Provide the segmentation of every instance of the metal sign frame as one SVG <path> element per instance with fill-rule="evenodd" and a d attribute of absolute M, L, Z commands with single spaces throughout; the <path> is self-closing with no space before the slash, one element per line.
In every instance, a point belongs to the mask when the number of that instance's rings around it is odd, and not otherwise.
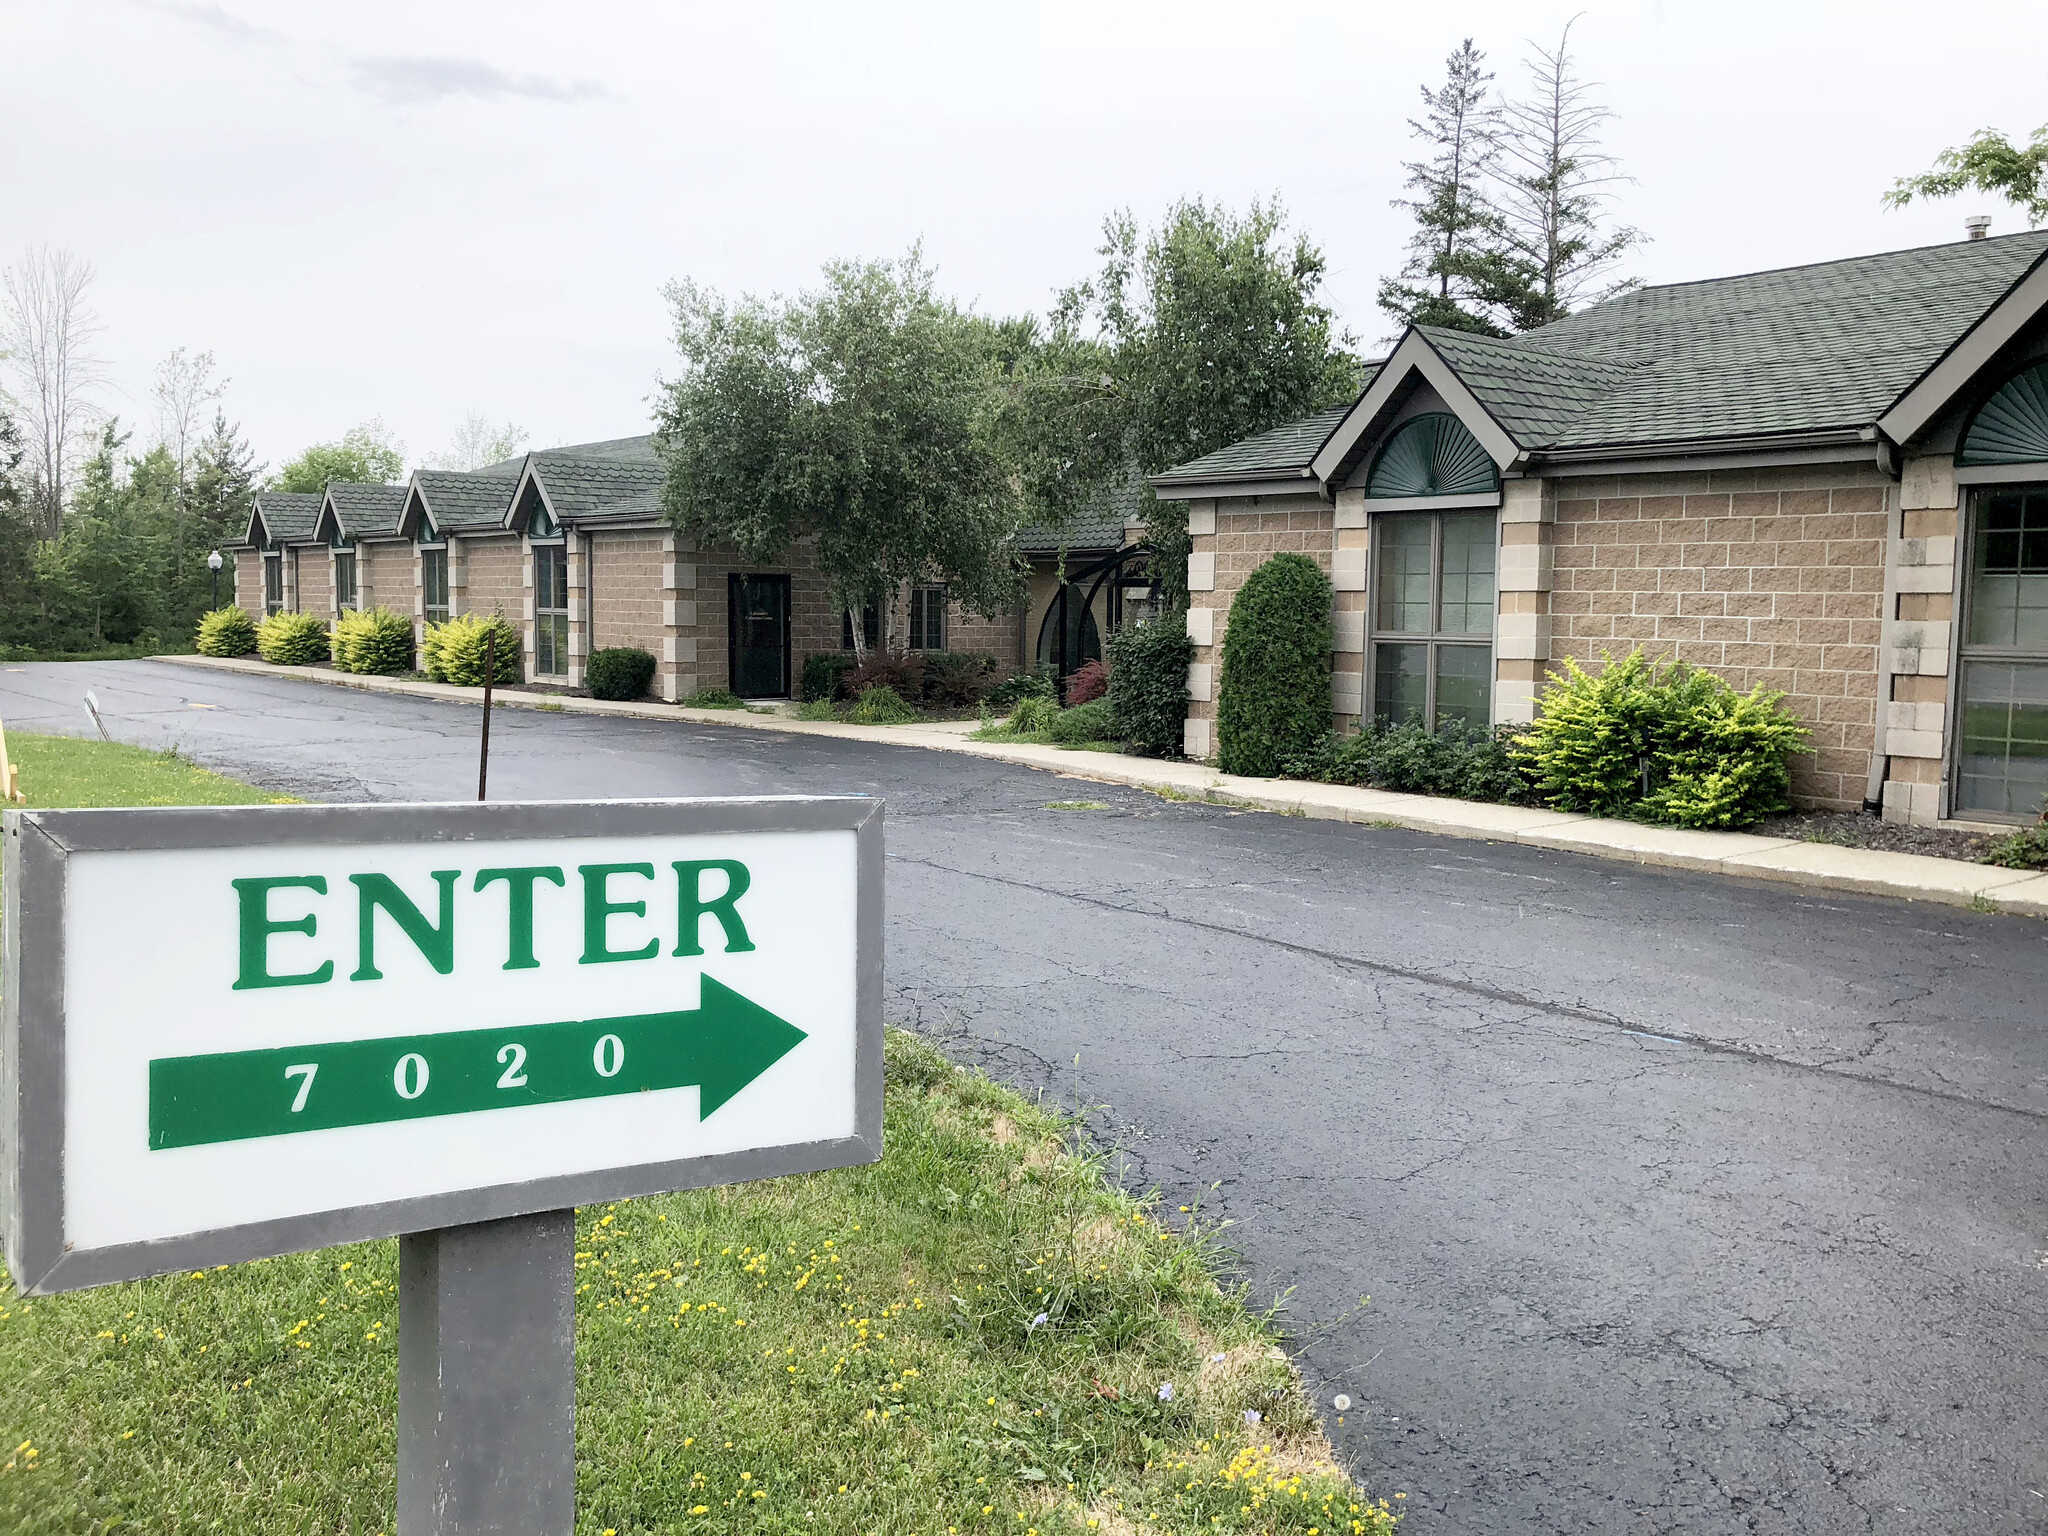
<path fill-rule="evenodd" d="M 789 797 L 585 802 L 8 811 L 0 821 L 4 853 L 4 1000 L 0 1000 L 0 1233 L 14 1283 L 23 1293 L 37 1295 L 401 1234 L 464 1226 L 638 1196 L 872 1163 L 882 1156 L 883 807 L 871 797 Z M 461 1190 L 94 1249 L 71 1248 L 64 1228 L 66 1121 L 65 919 L 68 859 L 75 853 L 227 849 L 281 844 L 348 845 L 825 831 L 856 833 L 855 1135 Z"/>

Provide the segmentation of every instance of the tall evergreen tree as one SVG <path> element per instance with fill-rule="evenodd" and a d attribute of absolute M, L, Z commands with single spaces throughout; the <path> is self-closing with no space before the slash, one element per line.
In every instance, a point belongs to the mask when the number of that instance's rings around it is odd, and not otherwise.
<path fill-rule="evenodd" d="M 1415 222 L 1407 260 L 1398 276 L 1381 283 L 1379 306 L 1402 324 L 1423 324 L 1493 335 L 1506 335 L 1506 329 L 1490 316 L 1510 280 L 1499 255 L 1500 216 L 1487 199 L 1486 187 L 1500 154 L 1501 111 L 1491 98 L 1492 73 L 1483 68 L 1485 56 L 1469 37 L 1447 58 L 1445 82 L 1438 88 L 1422 87 L 1423 117 L 1408 124 L 1414 136 L 1430 147 L 1426 158 L 1404 163 L 1410 196 L 1392 204 L 1412 212 Z"/>
<path fill-rule="evenodd" d="M 1530 74 L 1529 95 L 1506 103 L 1496 143 L 1493 296 L 1502 317 L 1514 331 L 1533 329 L 1634 284 L 1603 281 L 1614 265 L 1645 237 L 1632 227 L 1602 225 L 1605 189 L 1621 181 L 1614 159 L 1599 150 L 1599 131 L 1613 113 L 1592 97 L 1593 86 L 1577 78 L 1569 51 L 1569 22 L 1554 51 L 1537 47 L 1525 64 Z"/>
<path fill-rule="evenodd" d="M 257 480 L 262 472 L 249 446 L 218 409 L 209 428 L 194 450 L 187 492 L 187 505 L 192 537 L 192 554 L 186 567 L 187 585 L 181 596 L 187 613 L 211 604 L 213 576 L 204 563 L 207 555 L 217 548 L 239 541 L 247 530 Z M 223 592 L 233 593 L 234 555 L 224 551 Z"/>

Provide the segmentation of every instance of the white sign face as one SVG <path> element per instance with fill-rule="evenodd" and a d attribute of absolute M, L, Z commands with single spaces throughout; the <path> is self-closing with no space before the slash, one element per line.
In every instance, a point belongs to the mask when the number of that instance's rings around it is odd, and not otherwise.
<path fill-rule="evenodd" d="M 46 825 L 62 843 L 60 1020 L 49 1019 L 49 979 L 34 976 L 36 930 L 51 884 L 10 876 L 9 1021 L 28 1056 L 41 1030 L 61 1028 L 61 1170 L 46 1169 L 29 1069 L 3 1087 L 20 1095 L 10 1261 L 26 1227 L 59 1225 L 62 1253 L 111 1256 L 78 1283 L 206 1262 L 205 1237 L 259 1228 L 258 1252 L 547 1208 L 629 1192 L 753 1176 L 763 1149 L 794 1152 L 793 1166 L 841 1166 L 879 1153 L 879 1071 L 861 1071 L 865 1024 L 878 1036 L 879 959 L 863 952 L 862 887 L 879 885 L 879 806 L 872 800 L 377 808 L 296 811 L 47 813 L 20 822 Z M 273 834 L 231 846 L 107 846 L 107 830 L 144 832 L 143 818 L 179 814 Z M 438 816 L 463 829 L 430 841 L 417 831 Z M 360 822 L 360 840 L 336 841 L 335 820 Z M 18 861 L 23 831 L 10 824 L 7 852 Z M 97 817 L 79 838 L 66 817 Z"/>

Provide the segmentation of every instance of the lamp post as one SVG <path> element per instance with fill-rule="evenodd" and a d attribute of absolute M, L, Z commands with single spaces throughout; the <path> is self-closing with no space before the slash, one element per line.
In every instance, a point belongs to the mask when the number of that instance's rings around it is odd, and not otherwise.
<path fill-rule="evenodd" d="M 217 610 L 219 606 L 219 577 L 223 564 L 223 558 L 218 549 L 214 549 L 207 558 L 207 564 L 212 576 L 212 607 Z"/>

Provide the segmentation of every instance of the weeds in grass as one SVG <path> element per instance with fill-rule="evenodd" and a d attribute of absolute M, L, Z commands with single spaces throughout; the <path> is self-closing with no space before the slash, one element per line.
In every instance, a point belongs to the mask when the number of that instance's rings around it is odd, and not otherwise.
<path fill-rule="evenodd" d="M 1097 801 L 1058 801 L 1047 803 L 1044 808 L 1048 810 L 1069 811 L 1106 811 L 1112 808 L 1108 803 Z"/>

